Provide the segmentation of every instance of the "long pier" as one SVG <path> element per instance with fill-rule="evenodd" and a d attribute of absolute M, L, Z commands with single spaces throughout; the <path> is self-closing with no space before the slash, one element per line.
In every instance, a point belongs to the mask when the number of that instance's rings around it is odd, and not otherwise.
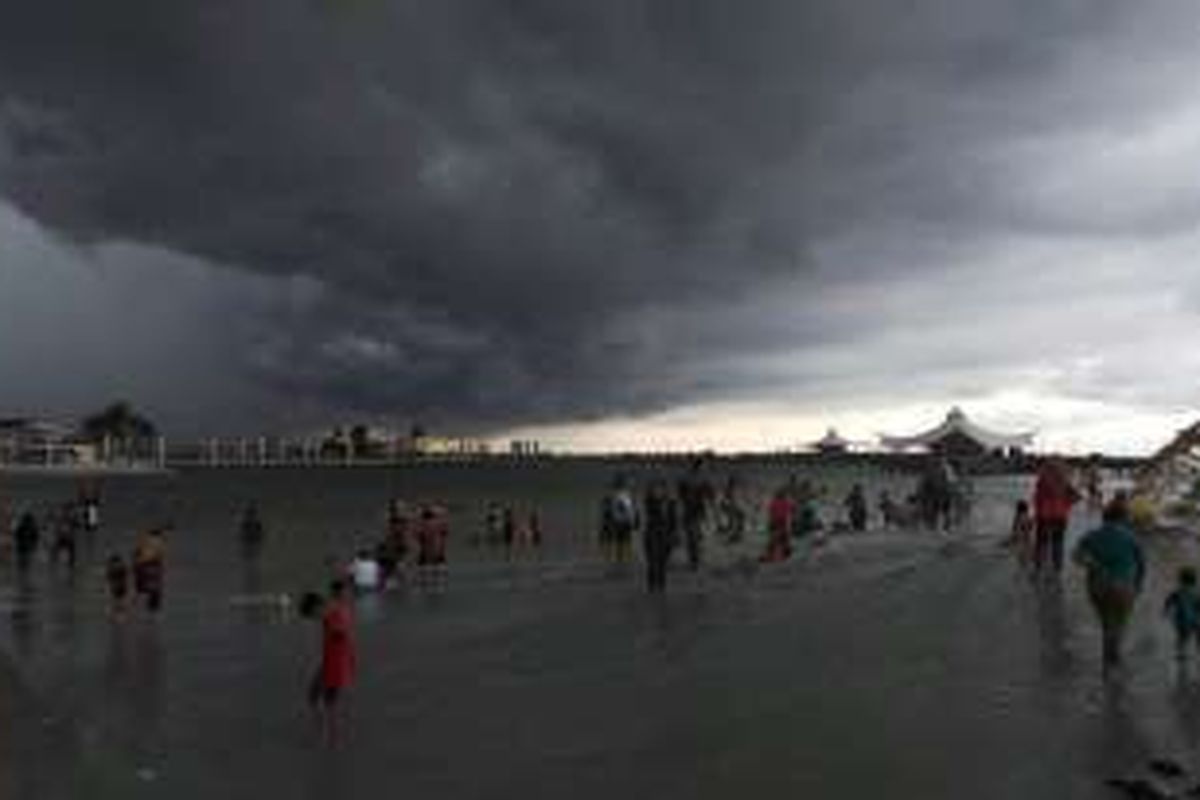
<path fill-rule="evenodd" d="M 682 465 L 700 456 L 728 463 L 756 464 L 868 466 L 899 471 L 917 470 L 927 463 L 927 455 L 874 452 L 829 454 L 789 451 L 718 454 L 707 452 L 640 452 L 601 454 L 555 454 L 540 452 L 482 452 L 476 449 L 448 449 L 422 450 L 403 446 L 397 441 L 359 446 L 314 438 L 288 437 L 213 437 L 196 440 L 172 440 L 162 436 L 147 439 L 125 440 L 107 439 L 99 443 L 65 442 L 19 442 L 13 439 L 0 439 L 0 471 L 109 472 L 140 472 L 185 469 L 291 468 L 371 468 L 439 464 L 508 464 L 542 462 L 603 462 L 615 465 Z M 1046 456 L 1024 455 L 1014 458 L 982 460 L 971 472 L 1033 472 Z M 1135 470 L 1145 463 L 1145 458 L 1100 457 L 1099 466 L 1119 473 Z M 1088 456 L 1067 459 L 1077 466 L 1089 461 Z"/>

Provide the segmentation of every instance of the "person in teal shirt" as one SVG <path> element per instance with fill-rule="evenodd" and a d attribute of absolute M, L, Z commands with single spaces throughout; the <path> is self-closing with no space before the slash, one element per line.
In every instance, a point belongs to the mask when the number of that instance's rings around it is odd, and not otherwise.
<path fill-rule="evenodd" d="M 1177 657 L 1181 659 L 1185 657 L 1188 644 L 1195 643 L 1200 647 L 1200 595 L 1197 591 L 1197 574 L 1193 567 L 1184 567 L 1179 570 L 1177 586 L 1167 597 L 1164 604 L 1164 614 L 1169 618 L 1176 633 Z"/>
<path fill-rule="evenodd" d="M 1119 665 L 1121 661 L 1121 649 L 1127 624 L 1137 597 L 1141 590 L 1145 574 L 1145 563 L 1143 551 L 1130 526 L 1128 504 L 1124 495 L 1117 495 L 1104 511 L 1102 525 L 1084 536 L 1075 548 L 1074 560 L 1086 570 L 1088 594 L 1102 629 L 1102 656 L 1106 670 Z"/>

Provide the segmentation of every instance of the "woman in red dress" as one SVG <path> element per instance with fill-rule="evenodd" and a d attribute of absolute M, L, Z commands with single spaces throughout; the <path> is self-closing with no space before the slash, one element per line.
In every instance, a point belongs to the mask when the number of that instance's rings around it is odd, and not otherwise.
<path fill-rule="evenodd" d="M 353 619 L 345 581 L 334 580 L 330 588 L 330 596 L 321 615 L 322 633 L 322 653 L 320 666 L 310 685 L 309 701 L 318 715 L 326 742 L 332 744 L 336 739 L 336 706 L 341 693 L 351 684 L 356 666 L 356 655 L 353 637 Z"/>

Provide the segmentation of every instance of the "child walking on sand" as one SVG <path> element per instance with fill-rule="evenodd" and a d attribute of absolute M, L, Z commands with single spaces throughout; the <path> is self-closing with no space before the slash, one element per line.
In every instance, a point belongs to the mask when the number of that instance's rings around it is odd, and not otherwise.
<path fill-rule="evenodd" d="M 1193 567 L 1184 567 L 1179 570 L 1176 587 L 1167 597 L 1164 604 L 1164 615 L 1169 618 L 1176 635 L 1176 656 L 1181 660 L 1186 657 L 1188 644 L 1192 644 L 1200 648 L 1200 595 L 1197 591 L 1197 573 Z"/>

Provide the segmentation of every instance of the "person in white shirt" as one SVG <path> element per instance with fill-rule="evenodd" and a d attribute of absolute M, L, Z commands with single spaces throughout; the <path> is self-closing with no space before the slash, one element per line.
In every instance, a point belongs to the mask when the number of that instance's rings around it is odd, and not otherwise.
<path fill-rule="evenodd" d="M 350 569 L 351 576 L 355 589 L 360 592 L 374 592 L 380 588 L 381 573 L 379 564 L 367 550 L 361 550 L 351 564 Z"/>

